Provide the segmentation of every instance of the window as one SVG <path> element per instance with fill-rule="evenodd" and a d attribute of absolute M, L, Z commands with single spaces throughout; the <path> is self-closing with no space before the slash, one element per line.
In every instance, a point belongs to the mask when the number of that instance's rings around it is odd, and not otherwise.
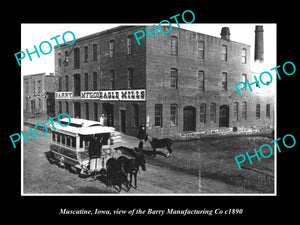
<path fill-rule="evenodd" d="M 170 107 L 170 122 L 171 126 L 177 126 L 177 111 L 178 107 L 177 109 L 177 104 L 171 104 Z"/>
<path fill-rule="evenodd" d="M 133 69 L 132 68 L 128 68 L 127 71 L 128 86 L 128 89 L 132 89 L 133 87 Z"/>
<path fill-rule="evenodd" d="M 221 89 L 223 90 L 227 90 L 227 73 L 226 72 L 222 72 L 222 81 L 221 86 L 222 84 Z"/>
<path fill-rule="evenodd" d="M 110 76 L 108 82 L 108 89 L 115 89 L 115 77 L 114 70 L 111 70 L 110 72 Z"/>
<path fill-rule="evenodd" d="M 99 120 L 98 115 L 98 104 L 97 103 L 93 103 L 94 107 L 94 121 L 98 121 Z"/>
<path fill-rule="evenodd" d="M 85 105 L 85 109 L 86 119 L 89 120 L 89 103 L 86 102 Z"/>
<path fill-rule="evenodd" d="M 233 119 L 234 121 L 238 121 L 238 102 L 234 102 L 233 105 Z"/>
<path fill-rule="evenodd" d="M 260 119 L 260 104 L 256 104 L 256 119 Z"/>
<path fill-rule="evenodd" d="M 204 41 L 198 41 L 198 58 L 200 59 L 204 59 Z"/>
<path fill-rule="evenodd" d="M 177 69 L 173 68 L 171 68 L 170 87 L 176 89 L 177 89 L 178 85 L 177 87 L 178 83 L 178 73 Z"/>
<path fill-rule="evenodd" d="M 246 85 L 247 75 L 248 74 L 242 74 L 242 83 L 243 81 Z M 244 86 L 246 87 L 242 90 L 245 91 L 246 91 L 247 85 Z"/>
<path fill-rule="evenodd" d="M 85 84 L 85 89 L 83 90 L 88 91 L 88 73 L 86 73 L 84 74 Z"/>
<path fill-rule="evenodd" d="M 242 119 L 245 120 L 247 119 L 247 103 L 245 102 L 243 102 L 242 107 Z"/>
<path fill-rule="evenodd" d="M 216 103 L 211 103 L 210 106 L 210 122 L 212 123 L 216 123 Z"/>
<path fill-rule="evenodd" d="M 58 91 L 62 91 L 62 78 L 63 77 L 59 76 L 58 81 Z M 35 89 L 34 88 L 35 83 L 34 85 L 33 83 L 33 93 Z"/>
<path fill-rule="evenodd" d="M 227 61 L 227 46 L 226 45 L 222 45 L 221 58 L 222 61 Z"/>
<path fill-rule="evenodd" d="M 79 69 L 80 67 L 80 49 L 79 48 L 75 48 L 74 51 L 74 67 L 75 69 Z"/>
<path fill-rule="evenodd" d="M 171 55 L 178 55 L 178 41 L 177 37 L 173 36 L 171 38 Z"/>
<path fill-rule="evenodd" d="M 127 54 L 132 54 L 132 36 L 128 36 L 127 39 Z"/>
<path fill-rule="evenodd" d="M 59 57 L 58 62 L 59 67 L 61 67 L 61 57 L 60 59 Z"/>
<path fill-rule="evenodd" d="M 155 126 L 163 127 L 162 126 L 162 104 L 155 104 Z"/>
<path fill-rule="evenodd" d="M 69 102 L 65 102 L 66 113 L 69 114 Z"/>
<path fill-rule="evenodd" d="M 65 90 L 68 91 L 69 89 L 69 79 L 67 74 L 65 77 Z"/>
<path fill-rule="evenodd" d="M 93 61 L 96 61 L 97 59 L 97 44 L 93 44 Z"/>
<path fill-rule="evenodd" d="M 133 106 L 133 112 L 132 117 L 133 115 L 132 122 L 132 126 L 135 128 L 137 128 L 139 123 L 138 110 L 139 112 L 138 105 L 136 104 L 131 105 Z"/>
<path fill-rule="evenodd" d="M 204 83 L 205 85 L 204 80 L 204 71 L 198 71 L 198 90 L 202 91 L 202 89 L 203 91 L 205 87 Z"/>
<path fill-rule="evenodd" d="M 109 54 L 110 58 L 114 57 L 114 41 L 113 40 L 109 42 Z"/>
<path fill-rule="evenodd" d="M 93 72 L 93 90 L 95 90 L 96 92 L 97 88 L 97 72 Z"/>
<path fill-rule="evenodd" d="M 242 64 L 246 64 L 247 62 L 247 49 L 243 48 L 242 51 L 242 59 L 241 57 Z"/>
<path fill-rule="evenodd" d="M 206 104 L 205 103 L 201 103 L 200 106 L 200 123 L 206 124 Z"/>
<path fill-rule="evenodd" d="M 270 118 L 270 104 L 266 104 L 266 117 L 269 118 Z"/>
<path fill-rule="evenodd" d="M 84 62 L 88 62 L 88 48 L 86 45 L 84 48 Z"/>

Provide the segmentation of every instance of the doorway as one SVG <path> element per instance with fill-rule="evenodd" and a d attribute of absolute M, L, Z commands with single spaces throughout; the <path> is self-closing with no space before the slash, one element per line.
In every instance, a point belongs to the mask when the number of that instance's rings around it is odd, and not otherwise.
<path fill-rule="evenodd" d="M 77 118 L 81 118 L 81 109 L 80 102 L 74 102 L 74 117 Z"/>
<path fill-rule="evenodd" d="M 126 133 L 126 111 L 124 110 L 120 110 L 120 131 L 124 133 Z"/>
<path fill-rule="evenodd" d="M 106 115 L 106 125 L 109 126 L 113 127 L 114 125 L 114 109 L 113 104 L 107 103 L 102 103 L 102 106 Z"/>
<path fill-rule="evenodd" d="M 31 100 L 31 113 L 34 114 L 35 114 L 35 107 L 36 109 L 35 104 L 35 100 Z"/>
<path fill-rule="evenodd" d="M 196 129 L 196 108 L 192 106 L 185 106 L 183 110 L 183 131 L 195 131 Z"/>
<path fill-rule="evenodd" d="M 222 105 L 220 106 L 219 119 L 219 127 L 229 127 L 229 106 L 227 105 Z"/>

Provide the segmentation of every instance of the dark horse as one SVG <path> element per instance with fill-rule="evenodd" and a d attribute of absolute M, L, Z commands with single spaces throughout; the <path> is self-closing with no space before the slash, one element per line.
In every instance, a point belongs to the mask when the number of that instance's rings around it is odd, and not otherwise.
<path fill-rule="evenodd" d="M 173 143 L 173 141 L 172 140 L 168 138 L 158 139 L 151 136 L 147 134 L 146 133 L 145 140 L 145 141 L 149 141 L 153 149 L 153 157 L 157 156 L 156 155 L 156 149 L 159 148 L 167 148 L 168 152 L 166 156 L 167 157 L 173 156 L 172 155 L 172 151 L 171 147 Z"/>
<path fill-rule="evenodd" d="M 134 176 L 134 186 L 133 186 L 136 190 L 137 186 L 137 174 L 139 170 L 140 166 L 143 171 L 146 171 L 146 163 L 145 159 L 141 145 L 139 145 L 139 148 L 135 148 L 133 149 L 125 147 L 120 147 L 116 149 L 119 150 L 125 155 L 129 155 L 128 156 L 133 158 L 131 159 L 130 159 L 125 156 L 120 156 L 118 159 L 121 165 L 122 170 L 126 175 L 126 177 L 130 176 L 129 186 L 127 186 L 128 190 L 129 190 L 132 185 L 132 179 Z"/>
<path fill-rule="evenodd" d="M 107 178 L 106 182 L 108 186 L 117 185 L 119 186 L 119 191 L 121 191 L 122 185 L 123 182 L 128 188 L 128 185 L 129 183 L 126 175 L 124 172 L 122 164 L 116 159 L 115 158 L 111 158 L 107 161 L 106 165 L 107 173 Z"/>

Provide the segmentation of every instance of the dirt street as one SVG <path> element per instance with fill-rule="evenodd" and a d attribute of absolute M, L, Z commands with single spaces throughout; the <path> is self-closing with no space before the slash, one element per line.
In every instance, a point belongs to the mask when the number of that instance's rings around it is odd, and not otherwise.
<path fill-rule="evenodd" d="M 84 193 L 101 194 L 109 193 L 114 194 L 119 194 L 117 190 L 111 187 L 107 187 L 102 181 L 91 178 L 79 178 L 77 174 L 72 173 L 65 169 L 63 169 L 54 164 L 49 163 L 45 156 L 45 152 L 49 151 L 50 139 L 50 133 L 43 137 L 36 137 L 35 141 L 31 137 L 27 137 L 28 143 L 24 145 L 24 168 L 23 172 L 24 178 L 24 194 L 38 194 L 42 193 L 51 194 L 63 194 L 67 193 L 74 194 Z M 176 154 L 176 142 L 174 145 L 174 155 L 170 158 L 166 158 L 160 151 L 154 160 L 150 155 L 146 155 L 147 169 L 145 172 L 141 171 L 138 175 L 138 189 L 132 189 L 128 192 L 122 189 L 121 194 L 153 193 L 157 194 L 162 193 L 198 193 L 199 189 L 198 168 L 198 150 L 190 150 L 189 159 L 180 159 L 184 154 L 178 150 Z"/>

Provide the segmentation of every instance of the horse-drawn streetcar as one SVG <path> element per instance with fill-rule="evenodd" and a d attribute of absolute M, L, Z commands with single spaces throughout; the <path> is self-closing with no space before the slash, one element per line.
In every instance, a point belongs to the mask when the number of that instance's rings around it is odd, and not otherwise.
<path fill-rule="evenodd" d="M 142 149 L 132 149 L 122 146 L 122 141 L 120 136 L 116 135 L 115 128 L 113 127 L 101 126 L 100 122 L 75 118 L 71 118 L 70 122 L 68 118 L 60 119 L 60 124 L 54 122 L 50 128 L 52 132 L 50 150 L 46 155 L 50 163 L 55 163 L 62 167 L 78 173 L 80 177 L 86 177 L 92 175 L 103 175 L 107 177 L 107 184 L 118 183 L 120 190 L 122 183 L 125 183 L 129 191 L 131 185 L 132 175 L 135 175 L 135 188 L 136 186 L 136 174 L 140 165 L 144 171 L 145 163 Z M 130 174 L 130 183 L 128 180 L 126 175 Z"/>

